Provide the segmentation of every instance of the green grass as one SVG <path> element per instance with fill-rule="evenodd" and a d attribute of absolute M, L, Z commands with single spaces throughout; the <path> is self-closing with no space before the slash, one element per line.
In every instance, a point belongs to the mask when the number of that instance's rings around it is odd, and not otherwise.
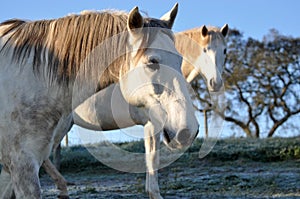
<path fill-rule="evenodd" d="M 257 139 L 240 138 L 236 139 L 224 139 L 218 140 L 212 151 L 204 158 L 211 161 L 232 161 L 240 159 L 248 161 L 271 162 L 290 160 L 300 160 L 300 136 L 295 138 L 279 138 Z M 109 168 L 104 165 L 91 155 L 84 146 L 73 146 L 75 147 L 62 148 L 62 154 L 61 167 L 62 171 L 71 171 L 73 172 L 98 168 L 102 170 L 109 170 Z M 137 142 L 128 142 L 115 144 L 126 151 L 141 153 L 144 153 L 144 144 L 142 140 Z M 203 139 L 197 139 L 189 149 L 185 153 L 178 161 L 187 161 L 187 158 L 194 158 L 196 153 L 198 153 L 202 143 L 203 143 Z M 192 156 L 188 155 L 190 154 L 195 154 Z"/>

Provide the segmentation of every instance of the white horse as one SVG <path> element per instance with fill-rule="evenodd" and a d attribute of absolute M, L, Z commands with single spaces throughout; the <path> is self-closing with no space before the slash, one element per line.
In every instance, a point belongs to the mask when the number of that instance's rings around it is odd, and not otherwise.
<path fill-rule="evenodd" d="M 183 61 L 181 69 L 184 76 L 189 83 L 195 79 L 201 74 L 203 78 L 205 78 L 207 87 L 210 92 L 214 92 L 219 91 L 223 84 L 222 80 L 222 76 L 226 55 L 227 48 L 225 38 L 227 35 L 229 27 L 227 23 L 222 28 L 212 27 L 206 27 L 205 25 L 199 28 L 196 28 L 178 33 L 175 35 L 176 39 L 176 47 L 179 52 L 183 55 Z"/>
<path fill-rule="evenodd" d="M 224 66 L 226 51 L 226 45 L 225 38 L 228 32 L 228 26 L 226 23 L 222 28 L 208 27 L 204 26 L 176 34 L 176 47 L 184 58 L 181 69 L 187 81 L 191 83 L 200 73 L 206 79 L 209 91 L 217 91 L 221 88 L 222 80 L 221 76 Z M 112 97 L 113 93 L 118 96 L 121 93 L 119 85 L 112 85 L 99 92 L 75 109 L 75 118 L 80 125 L 93 130 L 108 130 L 128 127 L 139 124 L 144 126 L 149 119 L 143 109 L 130 106 L 122 97 L 118 97 L 114 105 L 104 103 L 109 101 L 112 102 Z M 57 186 L 60 191 L 60 197 L 67 196 L 67 187 L 65 179 L 62 177 L 49 160 L 46 160 L 43 165 L 48 174 L 54 179 Z M 72 114 L 67 118 L 62 118 L 60 125 L 55 129 L 57 130 L 54 148 L 59 144 L 72 125 Z M 146 189 L 150 192 L 154 192 L 150 190 L 158 190 L 158 185 L 156 179 L 156 171 L 146 174 Z M 147 153 L 152 154 L 153 150 L 159 147 L 159 137 L 155 137 L 158 139 L 145 139 L 145 148 L 149 150 Z M 158 168 L 158 165 L 152 165 L 159 162 L 157 153 L 154 157 L 146 156 L 147 163 L 149 168 Z M 122 107 L 113 112 L 112 107 Z M 146 125 L 145 134 L 147 134 L 148 129 Z M 208 64 L 210 62 L 213 64 Z"/>
<path fill-rule="evenodd" d="M 173 9 L 160 19 L 146 18 L 142 17 L 137 8 L 132 9 L 130 13 L 110 12 L 86 12 L 80 15 L 74 15 L 54 20 L 46 20 L 30 22 L 19 20 L 6 21 L 0 25 L 0 108 L 2 112 L 0 116 L 0 161 L 3 166 L 3 176 L 10 176 L 10 180 L 5 184 L 1 184 L 0 193 L 5 197 L 14 190 L 16 198 L 41 198 L 41 192 L 38 174 L 42 162 L 48 158 L 52 147 L 54 136 L 54 129 L 61 118 L 69 114 L 73 108 L 80 104 L 95 93 L 114 83 L 120 83 L 120 90 L 125 101 L 132 106 L 143 107 L 146 112 L 151 111 L 151 121 L 146 122 L 148 127 L 154 129 L 158 126 L 162 126 L 166 139 L 175 138 L 169 142 L 170 147 L 182 147 L 191 143 L 198 132 L 198 125 L 187 88 L 180 69 L 182 59 L 176 50 L 171 29 L 178 9 L 176 4 Z M 161 198 L 158 190 L 151 190 L 153 198 Z M 162 114 L 173 115 L 165 121 L 161 121 Z M 99 45 L 106 42 L 110 40 L 105 47 L 96 52 Z M 154 131 L 149 131 L 151 137 L 155 137 Z M 118 33 L 119 37 L 109 40 Z M 90 53 L 96 56 L 89 57 Z M 150 167 L 149 172 L 154 172 Z M 166 79 L 166 70 L 168 75 Z"/>
<path fill-rule="evenodd" d="M 222 73 L 226 50 L 226 44 L 224 38 L 226 37 L 228 30 L 228 25 L 226 24 L 220 29 L 213 27 L 208 27 L 204 26 L 176 34 L 176 47 L 184 56 L 190 59 L 184 59 L 182 66 L 182 70 L 188 82 L 192 81 L 198 75 L 201 73 L 207 79 L 213 73 L 210 71 L 217 71 Z M 68 196 L 66 181 L 48 159 L 43 163 L 43 167 L 52 178 L 60 191 L 60 197 L 63 198 Z M 115 124 L 115 119 L 112 114 L 112 110 L 108 110 L 103 116 L 99 115 L 95 118 L 90 120 L 96 121 L 95 125 L 97 130 L 101 125 L 101 130 L 110 129 L 116 129 L 122 126 Z M 137 124 L 142 124 L 148 119 L 141 119 L 142 115 L 136 115 L 140 111 L 131 112 L 136 113 L 129 116 L 125 109 L 119 109 L 120 113 L 119 117 L 123 122 L 124 127 L 128 127 Z M 55 144 L 58 145 L 63 137 L 68 131 L 72 125 L 72 117 L 71 115 L 67 118 L 62 118 L 56 130 Z M 99 102 L 97 99 L 97 104 L 100 105 L 96 110 L 105 110 L 112 107 L 110 106 L 101 107 L 101 100 L 102 101 L 111 101 L 111 96 L 115 86 L 111 86 L 103 90 L 97 95 L 101 97 Z M 201 61 L 203 52 L 209 54 L 211 59 L 216 65 L 211 68 L 207 68 L 207 64 L 202 64 Z M 191 51 L 190 50 L 193 45 L 190 39 L 195 40 L 198 45 Z M 120 104 L 125 104 L 127 103 L 120 98 Z M 216 76 L 216 80 L 223 81 L 217 77 L 218 73 L 214 73 Z M 213 88 L 208 86 L 209 90 L 213 91 Z M 102 118 L 103 119 L 97 122 L 98 118 Z M 105 113 L 103 112 L 98 112 L 97 114 Z M 84 103 L 87 105 L 88 100 Z M 133 106 L 130 110 L 134 110 Z M 95 115 L 91 114 L 90 117 Z M 81 106 L 82 109 L 85 106 Z M 152 187 L 147 189 L 153 189 Z M 210 51 L 213 53 L 208 53 Z"/>

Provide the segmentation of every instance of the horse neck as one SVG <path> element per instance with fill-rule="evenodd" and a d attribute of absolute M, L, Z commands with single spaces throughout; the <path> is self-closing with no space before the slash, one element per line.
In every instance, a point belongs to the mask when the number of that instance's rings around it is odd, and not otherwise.
<path fill-rule="evenodd" d="M 201 37 L 199 31 L 194 30 L 192 31 L 188 31 L 182 32 L 175 34 L 176 39 L 175 40 L 175 44 L 176 48 L 181 55 L 182 53 L 183 58 L 183 62 L 181 68 L 183 74 L 185 78 L 191 73 L 194 68 L 193 62 L 194 64 L 196 60 L 199 56 L 200 56 L 202 47 L 202 43 L 199 38 Z"/>

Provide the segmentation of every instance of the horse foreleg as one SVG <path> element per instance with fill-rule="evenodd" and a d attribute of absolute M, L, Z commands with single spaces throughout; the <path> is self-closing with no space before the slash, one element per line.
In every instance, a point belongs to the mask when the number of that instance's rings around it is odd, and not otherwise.
<path fill-rule="evenodd" d="M 21 199 L 42 199 L 41 188 L 38 174 L 39 172 L 40 165 L 39 165 L 37 160 L 30 155 L 26 153 L 23 151 L 18 151 L 18 155 L 17 153 L 11 160 L 11 164 L 9 166 L 9 170 L 10 172 L 13 189 L 15 193 L 16 198 Z"/>
<path fill-rule="evenodd" d="M 159 154 L 160 138 L 160 134 L 155 132 L 155 127 L 152 123 L 148 122 L 145 126 L 144 128 L 145 140 L 145 149 L 147 173 L 146 174 L 146 190 L 148 193 L 150 198 L 153 199 L 162 199 L 162 197 L 160 193 L 158 182 L 158 170 L 157 172 L 159 165 Z"/>
<path fill-rule="evenodd" d="M 10 173 L 6 172 L 4 168 L 2 168 L 0 178 L 0 198 L 3 199 L 10 199 L 15 198 L 12 185 Z"/>
<path fill-rule="evenodd" d="M 58 198 L 63 199 L 69 199 L 67 188 L 67 182 L 65 179 L 56 168 L 49 159 L 48 159 L 44 161 L 42 165 L 45 170 L 50 176 L 53 180 L 59 191 L 60 192 Z"/>

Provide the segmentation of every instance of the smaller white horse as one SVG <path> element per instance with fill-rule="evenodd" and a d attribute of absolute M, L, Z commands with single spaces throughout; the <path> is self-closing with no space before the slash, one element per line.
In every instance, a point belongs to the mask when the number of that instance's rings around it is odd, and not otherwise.
<path fill-rule="evenodd" d="M 176 34 L 176 47 L 179 52 L 183 55 L 182 72 L 184 76 L 189 83 L 195 79 L 201 74 L 203 78 L 205 78 L 208 90 L 211 92 L 219 91 L 223 84 L 222 79 L 222 74 L 224 69 L 224 65 L 225 61 L 227 48 L 225 38 L 227 35 L 229 27 L 227 23 L 222 28 L 212 27 L 208 27 L 204 26 L 181 32 Z"/>

